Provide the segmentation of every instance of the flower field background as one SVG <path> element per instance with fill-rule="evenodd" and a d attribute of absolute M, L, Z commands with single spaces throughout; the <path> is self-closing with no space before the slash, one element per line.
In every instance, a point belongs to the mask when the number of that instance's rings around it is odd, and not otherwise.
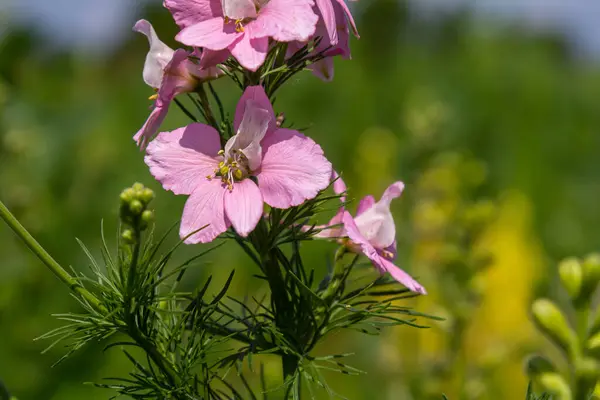
<path fill-rule="evenodd" d="M 330 338 L 323 347 L 353 350 L 352 363 L 369 375 L 358 377 L 332 373 L 326 377 L 335 390 L 351 399 L 440 399 L 443 392 L 451 399 L 524 399 L 527 383 L 522 360 L 533 351 L 548 352 L 549 344 L 534 328 L 527 313 L 532 300 L 540 294 L 565 303 L 567 297 L 558 286 L 557 263 L 564 258 L 600 250 L 600 113 L 600 65 L 574 57 L 567 43 L 557 37 L 537 35 L 512 27 L 495 27 L 462 14 L 426 21 L 415 18 L 401 1 L 379 0 L 355 4 L 362 38 L 351 42 L 353 60 L 336 60 L 335 79 L 324 85 L 307 72 L 279 92 L 275 107 L 286 110 L 286 117 L 319 142 L 358 199 L 366 193 L 380 193 L 396 178 L 407 183 L 404 196 L 392 204 L 398 226 L 399 265 L 422 283 L 430 293 L 411 302 L 416 310 L 446 318 L 442 322 L 428 321 L 429 329 L 416 330 L 399 327 L 382 332 L 380 337 L 346 333 Z M 131 137 L 147 117 L 151 90 L 144 83 L 140 73 L 148 42 L 133 32 L 114 52 L 94 58 L 87 54 L 46 51 L 44 39 L 24 30 L 14 30 L 0 38 L 0 198 L 61 263 L 85 271 L 88 261 L 75 238 L 98 250 L 101 219 L 109 239 L 117 236 L 118 192 L 138 180 L 156 191 L 156 219 L 163 230 L 177 222 L 185 200 L 162 190 L 149 173 Z M 77 311 L 77 304 L 4 225 L 0 227 L 0 380 L 20 399 L 106 399 L 109 392 L 84 383 L 125 374 L 132 368 L 115 349 L 104 350 L 102 344 L 86 347 L 58 366 L 50 368 L 67 350 L 59 346 L 40 354 L 51 343 L 32 340 L 61 323 L 49 315 L 58 311 Z M 227 243 L 190 271 L 183 284 L 191 290 L 209 273 L 222 282 L 236 268 L 231 292 L 239 297 L 262 295 L 266 290 L 250 278 L 257 272 L 236 247 Z M 176 28 L 167 12 L 158 5 L 145 10 L 166 43 L 173 45 Z M 241 94 L 229 81 L 216 81 L 230 111 Z M 279 365 L 265 357 L 267 386 L 275 388 L 282 379 Z M 326 266 L 325 244 L 315 244 L 305 263 Z M 165 130 L 184 125 L 188 118 L 174 107 L 164 123 Z M 201 251 L 204 245 L 193 245 L 177 254 L 182 260 Z"/>

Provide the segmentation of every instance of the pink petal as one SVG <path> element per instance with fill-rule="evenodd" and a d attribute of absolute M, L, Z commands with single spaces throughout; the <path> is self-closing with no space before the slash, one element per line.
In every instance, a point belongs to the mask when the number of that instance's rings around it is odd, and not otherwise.
<path fill-rule="evenodd" d="M 341 7 L 346 15 L 351 26 L 354 34 L 357 38 L 360 38 L 355 22 L 351 13 L 344 0 L 337 0 L 337 2 Z"/>
<path fill-rule="evenodd" d="M 328 238 L 342 238 L 347 235 L 342 224 L 343 224 L 344 209 L 340 208 L 340 209 L 327 225 L 315 226 L 316 229 L 322 229 L 321 231 L 314 235 L 314 237 L 323 239 Z M 339 226 L 331 227 L 335 225 Z"/>
<path fill-rule="evenodd" d="M 383 205 L 390 206 L 392 200 L 401 196 L 405 186 L 403 182 L 399 181 L 390 185 L 385 191 L 381 198 L 379 203 Z"/>
<path fill-rule="evenodd" d="M 249 18 L 256 18 L 256 6 L 252 0 L 222 0 L 223 8 L 223 12 L 225 16 L 231 19 L 235 20 Z"/>
<path fill-rule="evenodd" d="M 165 103 L 160 106 L 155 106 L 152 111 L 150 115 L 142 127 L 135 135 L 133 138 L 141 149 L 143 150 L 158 131 L 168 112 L 169 103 Z"/>
<path fill-rule="evenodd" d="M 338 195 L 345 194 L 347 191 L 347 187 L 345 183 L 339 175 L 334 169 L 332 172 L 333 189 L 335 194 Z M 346 202 L 346 198 L 347 197 L 343 196 L 339 198 L 342 202 Z"/>
<path fill-rule="evenodd" d="M 338 41 L 337 28 L 335 13 L 333 7 L 332 0 L 316 0 L 316 4 L 319 10 L 328 35 L 330 44 L 332 45 L 336 45 Z"/>
<path fill-rule="evenodd" d="M 360 201 L 357 209 L 357 214 L 356 212 L 357 217 L 373 206 L 375 203 L 375 199 L 373 196 L 369 195 L 367 196 L 366 196 Z"/>
<path fill-rule="evenodd" d="M 280 208 L 287 208 L 301 204 L 306 200 L 313 198 L 330 184 L 332 169 L 331 163 L 324 156 L 321 147 L 312 140 L 296 131 L 285 129 L 277 129 L 276 131 L 267 135 L 261 144 L 263 148 L 263 156 L 261 171 L 257 174 L 259 187 L 266 203 L 273 207 Z"/>
<path fill-rule="evenodd" d="M 252 100 L 261 108 L 268 111 L 270 120 L 269 125 L 269 131 L 276 129 L 276 120 L 272 105 L 262 86 L 251 86 L 246 89 L 238 102 L 235 113 L 234 120 L 234 129 L 237 131 L 243 119 L 248 100 Z"/>
<path fill-rule="evenodd" d="M 151 24 L 145 20 L 139 20 L 134 26 L 133 31 L 139 32 L 145 35 L 148 39 L 150 45 L 150 49 L 146 57 L 143 72 L 143 78 L 146 84 L 154 88 L 158 88 L 160 87 L 163 76 L 164 69 L 173 57 L 174 51 L 160 40 Z"/>
<path fill-rule="evenodd" d="M 228 47 L 244 36 L 244 32 L 237 32 L 233 23 L 225 24 L 223 18 L 219 17 L 199 22 L 184 29 L 176 36 L 176 40 L 186 45 L 190 46 L 203 47 L 210 50 L 222 50 Z"/>
<path fill-rule="evenodd" d="M 246 101 L 246 106 L 243 119 L 236 134 L 227 141 L 225 148 L 225 154 L 230 155 L 232 150 L 241 150 L 248 160 L 249 169 L 253 171 L 260 167 L 262 156 L 262 149 L 260 143 L 266 134 L 270 120 L 268 111 L 259 107 L 257 102 L 251 99 Z"/>
<path fill-rule="evenodd" d="M 375 267 L 382 273 L 387 272 L 391 274 L 394 279 L 405 286 L 412 291 L 423 294 L 427 294 L 425 290 L 422 286 L 406 273 L 389 261 L 379 255 L 377 251 L 366 239 L 361 233 L 351 215 L 346 211 L 342 218 L 346 232 L 351 241 L 358 245 L 363 253 L 370 259 Z"/>
<path fill-rule="evenodd" d="M 382 271 L 388 272 L 394 279 L 406 287 L 410 290 L 424 295 L 427 293 L 424 287 L 417 282 L 417 281 L 404 271 L 386 259 L 378 255 L 377 258 L 372 260 L 375 265 Z"/>
<path fill-rule="evenodd" d="M 236 42 L 230 47 L 231 53 L 238 61 L 242 66 L 251 71 L 256 71 L 264 62 L 268 51 L 269 41 L 268 37 L 256 38 L 252 38 L 248 33 L 251 27 L 247 26 L 245 32 L 240 34 L 241 39 Z"/>
<path fill-rule="evenodd" d="M 221 146 L 219 135 L 214 128 L 200 123 L 196 123 L 170 132 L 162 132 L 148 146 L 145 161 L 154 177 L 161 182 L 164 188 L 172 191 L 176 194 L 192 194 L 199 185 L 205 184 L 208 175 L 212 175 L 218 164 L 216 157 Z"/>
<path fill-rule="evenodd" d="M 204 69 L 210 68 L 215 66 L 226 61 L 231 54 L 229 50 L 227 49 L 215 51 L 216 50 L 210 50 L 204 49 L 200 57 L 200 61 L 199 66 Z"/>
<path fill-rule="evenodd" d="M 170 103 L 175 96 L 181 93 L 193 91 L 198 83 L 197 79 L 190 74 L 190 70 L 197 69 L 196 65 L 189 61 L 189 53 L 183 49 L 179 49 L 175 51 L 172 59 L 166 67 L 164 77 L 159 88 L 157 101 L 160 103 Z"/>
<path fill-rule="evenodd" d="M 334 75 L 334 65 L 333 60 L 330 56 L 316 62 L 312 64 L 308 67 L 312 71 L 314 75 L 320 79 L 325 82 L 332 82 Z"/>
<path fill-rule="evenodd" d="M 221 0 L 164 0 L 164 6 L 169 10 L 178 26 L 183 29 L 202 21 L 216 17 L 223 16 Z"/>
<path fill-rule="evenodd" d="M 253 231 L 263 214 L 263 199 L 259 189 L 253 181 L 249 179 L 245 179 L 234 183 L 233 190 L 225 192 L 224 204 L 227 217 L 232 224 L 236 231 L 240 236 L 245 237 Z"/>
<path fill-rule="evenodd" d="M 250 23 L 252 26 L 251 36 L 255 38 L 268 36 L 282 42 L 299 41 L 303 42 L 308 40 L 314 33 L 318 18 L 312 8 L 313 4 L 313 0 L 270 0 L 266 5 L 262 7 L 256 20 Z"/>
<path fill-rule="evenodd" d="M 183 240 L 186 236 L 185 243 L 190 244 L 210 242 L 222 233 L 226 231 L 229 226 L 225 216 L 224 207 L 224 196 L 227 189 L 223 185 L 219 179 L 208 180 L 206 179 L 201 179 L 185 204 L 182 217 L 180 229 L 180 236 Z"/>

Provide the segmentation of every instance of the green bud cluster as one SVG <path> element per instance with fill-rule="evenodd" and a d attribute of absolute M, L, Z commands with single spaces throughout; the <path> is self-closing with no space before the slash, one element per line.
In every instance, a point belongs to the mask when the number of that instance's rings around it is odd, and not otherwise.
<path fill-rule="evenodd" d="M 131 187 L 127 188 L 122 191 L 120 195 L 120 218 L 124 228 L 121 234 L 122 239 L 127 243 L 134 243 L 136 240 L 136 233 L 145 230 L 154 219 L 154 212 L 147 208 L 155 196 L 154 192 L 140 183 L 136 183 Z"/>
<path fill-rule="evenodd" d="M 570 369 L 568 375 L 560 374 L 552 363 L 542 356 L 531 356 L 526 364 L 526 370 L 531 379 L 545 391 L 555 395 L 560 399 L 588 399 L 600 379 L 600 315 L 596 309 L 594 320 L 590 323 L 592 299 L 600 282 L 600 254 L 591 254 L 582 260 L 574 257 L 568 258 L 559 263 L 558 269 L 560 281 L 570 299 L 570 307 L 560 307 L 555 303 L 547 299 L 536 299 L 531 306 L 532 317 L 538 328 L 550 338 L 554 344 L 562 349 Z M 567 315 L 574 311 L 575 326 L 571 326 Z"/>

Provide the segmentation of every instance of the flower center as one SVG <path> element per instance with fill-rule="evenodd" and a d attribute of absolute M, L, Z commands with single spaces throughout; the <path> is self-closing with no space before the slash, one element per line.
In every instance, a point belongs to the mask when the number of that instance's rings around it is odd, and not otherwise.
<path fill-rule="evenodd" d="M 230 191 L 233 190 L 234 183 L 243 180 L 252 174 L 248 165 L 248 160 L 241 150 L 233 149 L 226 155 L 224 150 L 219 151 L 219 156 L 223 159 L 219 163 L 217 168 L 214 171 L 214 175 L 206 176 L 209 180 L 217 177 L 221 179 L 222 183 L 226 185 Z"/>

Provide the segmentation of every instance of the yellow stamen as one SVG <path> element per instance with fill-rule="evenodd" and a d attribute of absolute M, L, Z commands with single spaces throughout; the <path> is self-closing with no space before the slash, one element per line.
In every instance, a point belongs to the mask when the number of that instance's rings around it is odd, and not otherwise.
<path fill-rule="evenodd" d="M 153 94 L 155 95 L 151 95 L 149 98 L 149 100 L 156 100 L 158 98 L 158 94 Z"/>
<path fill-rule="evenodd" d="M 243 175 L 242 171 L 239 169 L 237 169 L 234 171 L 234 175 L 235 179 L 240 180 L 242 179 Z"/>
<path fill-rule="evenodd" d="M 224 154 L 224 150 L 219 150 L 218 153 L 218 155 L 223 156 Z"/>

